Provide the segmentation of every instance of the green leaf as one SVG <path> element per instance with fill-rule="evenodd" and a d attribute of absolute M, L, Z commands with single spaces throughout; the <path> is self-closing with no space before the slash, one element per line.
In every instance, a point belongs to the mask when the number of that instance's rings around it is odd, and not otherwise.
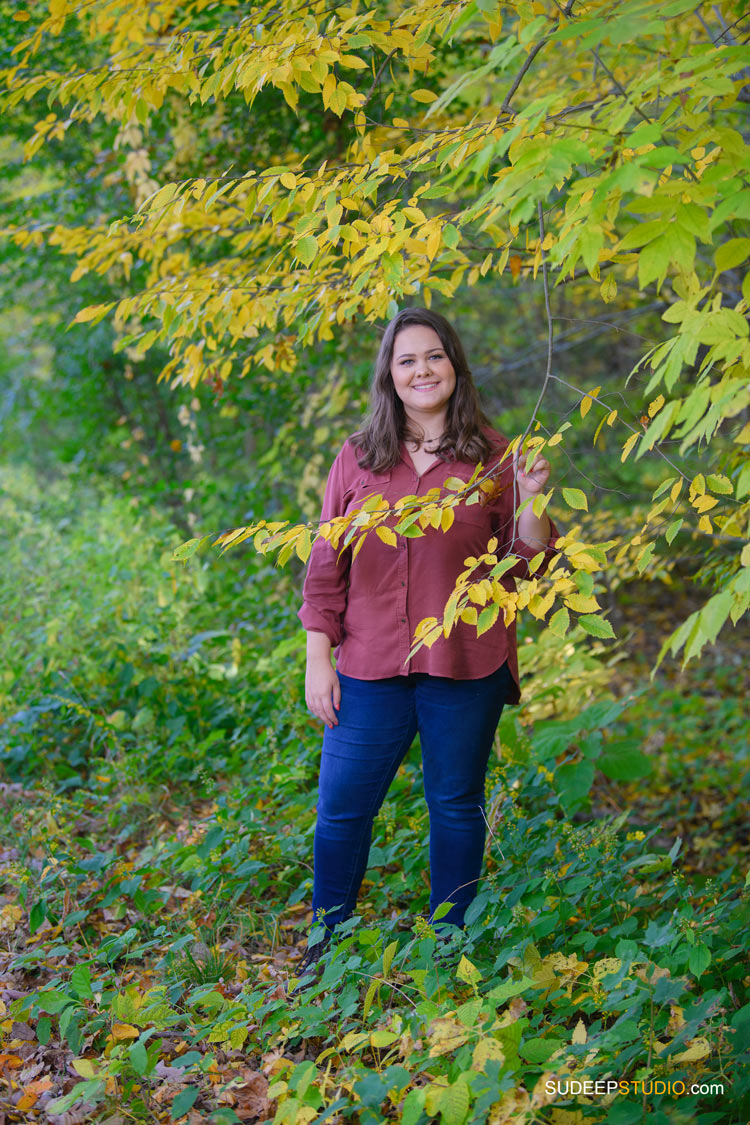
<path fill-rule="evenodd" d="M 455 248 L 458 243 L 460 235 L 459 230 L 451 224 L 447 224 L 443 227 L 442 234 L 442 238 L 443 242 L 447 247 L 452 249 Z"/>
<path fill-rule="evenodd" d="M 398 948 L 398 942 L 393 940 L 386 948 L 383 955 L 383 972 L 386 977 L 390 970 L 394 956 Z"/>
<path fill-rule="evenodd" d="M 690 971 L 694 976 L 699 977 L 706 971 L 711 962 L 711 953 L 707 945 L 703 943 L 699 943 L 691 949 L 688 960 L 688 966 Z"/>
<path fill-rule="evenodd" d="M 596 637 L 601 638 L 615 638 L 615 634 L 609 621 L 601 616 L 593 614 L 586 614 L 578 617 L 577 621 L 587 632 Z"/>
<path fill-rule="evenodd" d="M 366 1020 L 375 997 L 375 995 L 381 986 L 382 982 L 380 979 L 374 979 L 369 986 L 363 1002 L 363 1020 Z"/>
<path fill-rule="evenodd" d="M 715 255 L 715 264 L 717 273 L 734 268 L 750 256 L 750 238 L 732 238 L 717 248 Z"/>
<path fill-rule="evenodd" d="M 442 1093 L 440 1100 L 440 1106 L 442 1125 L 462 1125 L 466 1118 L 469 1110 L 470 1098 L 467 1080 L 464 1075 L 460 1075 L 456 1082 L 446 1088 Z"/>
<path fill-rule="evenodd" d="M 188 1113 L 194 1104 L 199 1094 L 199 1089 L 196 1087 L 187 1087 L 176 1095 L 172 1103 L 171 1110 L 171 1120 L 176 1120 Z"/>
<path fill-rule="evenodd" d="M 536 987 L 534 980 L 524 975 L 520 980 L 509 980 L 492 989 L 486 994 L 488 998 L 493 1000 L 500 1004 L 513 997 L 521 994 L 528 989 Z"/>
<path fill-rule="evenodd" d="M 481 635 L 492 627 L 495 623 L 498 617 L 500 608 L 497 603 L 493 603 L 484 607 L 479 614 L 477 622 L 477 636 Z"/>
<path fill-rule="evenodd" d="M 710 491 L 716 494 L 732 494 L 733 490 L 731 482 L 727 477 L 722 474 L 708 474 L 706 477 L 706 484 Z"/>
<path fill-rule="evenodd" d="M 563 497 L 568 506 L 575 509 L 584 510 L 588 511 L 587 499 L 584 493 L 580 489 L 563 487 L 562 490 Z"/>
<path fill-rule="evenodd" d="M 134 1069 L 139 1076 L 145 1076 L 148 1066 L 148 1056 L 145 1044 L 139 1040 L 134 1043 L 129 1049 L 129 1055 Z"/>
<path fill-rule="evenodd" d="M 750 492 L 750 462 L 744 466 L 740 472 L 737 480 L 735 492 L 738 499 Z"/>
<path fill-rule="evenodd" d="M 212 537 L 209 535 L 199 538 L 191 539 L 181 544 L 173 551 L 172 558 L 175 561 L 185 561 L 194 555 L 201 545 L 207 542 Z"/>
<path fill-rule="evenodd" d="M 550 1038 L 548 1039 L 539 1037 L 533 1038 L 523 1043 L 519 1049 L 519 1054 L 526 1060 L 531 1063 L 538 1064 L 542 1064 L 548 1061 L 553 1054 L 560 1048 L 565 1046 L 564 1040 Z"/>
<path fill-rule="evenodd" d="M 683 518 L 678 518 L 671 523 L 665 534 L 665 538 L 668 544 L 670 545 L 683 524 Z"/>
<path fill-rule="evenodd" d="M 89 965 L 81 964 L 75 967 L 71 974 L 71 984 L 78 998 L 82 1000 L 89 999 L 93 999 L 94 995 L 91 985 L 91 977 Z"/>
<path fill-rule="evenodd" d="M 433 922 L 439 920 L 447 914 L 455 903 L 445 901 L 439 904 L 437 908 L 436 908 L 432 917 Z"/>
<path fill-rule="evenodd" d="M 598 765 L 604 775 L 610 779 L 623 781 L 640 779 L 651 774 L 652 770 L 651 760 L 639 749 L 637 745 L 629 742 L 619 746 L 615 744 L 608 746 L 598 759 Z"/>
<path fill-rule="evenodd" d="M 568 630 L 570 623 L 570 617 L 568 609 L 563 606 L 551 617 L 548 623 L 548 627 L 551 632 L 557 636 L 564 637 Z"/>
<path fill-rule="evenodd" d="M 29 929 L 31 935 L 35 934 L 43 923 L 47 913 L 47 906 L 45 900 L 40 900 L 35 903 L 31 909 L 29 919 Z"/>
<path fill-rule="evenodd" d="M 305 266 L 309 266 L 316 256 L 318 252 L 318 243 L 316 239 L 313 235 L 307 235 L 298 242 L 294 248 L 294 252 L 296 256 Z"/>

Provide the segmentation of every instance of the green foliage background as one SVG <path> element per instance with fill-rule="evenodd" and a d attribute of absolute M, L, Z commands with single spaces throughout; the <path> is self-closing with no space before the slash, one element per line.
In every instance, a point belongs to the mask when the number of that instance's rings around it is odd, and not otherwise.
<path fill-rule="evenodd" d="M 111 113 L 93 112 L 85 75 L 109 71 L 118 33 L 132 32 L 145 9 L 113 3 L 26 5 L 0 0 L 4 72 L 0 264 L 0 618 L 0 742 L 2 821 L 3 1026 L 17 1075 L 41 1058 L 53 1084 L 21 1079 L 1 1109 L 31 1120 L 77 1108 L 86 1120 L 182 1118 L 221 1121 L 489 1122 L 746 1122 L 750 1105 L 750 968 L 747 962 L 747 629 L 740 612 L 748 523 L 746 354 L 747 166 L 747 60 L 740 4 L 691 5 L 598 4 L 563 23 L 559 4 L 355 5 L 356 13 L 400 25 L 402 56 L 390 57 L 378 33 L 358 47 L 371 69 L 341 72 L 368 92 L 366 135 L 381 153 L 394 143 L 393 113 L 419 130 L 445 124 L 468 138 L 475 115 L 490 114 L 538 43 L 525 112 L 531 128 L 506 210 L 501 197 L 512 165 L 501 149 L 445 164 L 442 188 L 420 202 L 428 223 L 443 221 L 438 257 L 411 249 L 404 265 L 428 271 L 411 291 L 392 248 L 370 266 L 373 286 L 327 334 L 309 329 L 352 297 L 355 272 L 332 285 L 328 300 L 267 323 L 225 374 L 222 332 L 195 385 L 157 378 L 180 346 L 217 327 L 201 309 L 183 338 L 166 301 L 154 313 L 74 322 L 80 310 L 146 294 L 170 253 L 185 251 L 183 280 L 225 265 L 255 318 L 274 253 L 286 303 L 302 274 L 297 250 L 304 214 L 280 183 L 281 169 L 344 163 L 361 126 L 300 81 L 296 106 L 274 79 L 247 93 L 214 81 L 242 12 L 236 5 L 152 4 L 157 41 L 205 36 L 214 93 L 190 98 L 173 87 L 155 108 L 153 89 Z M 322 980 L 293 1001 L 283 994 L 308 930 L 320 731 L 304 707 L 304 636 L 296 617 L 304 566 L 294 555 L 284 569 L 246 545 L 223 556 L 205 548 L 183 566 L 172 555 L 181 541 L 259 519 L 315 521 L 330 459 L 361 418 L 380 330 L 392 307 L 429 300 L 458 326 L 487 410 L 505 434 L 522 433 L 532 415 L 549 357 L 537 195 L 546 196 L 549 269 L 553 287 L 554 373 L 536 418 L 547 436 L 576 421 L 553 450 L 559 524 L 580 521 L 582 539 L 629 546 L 595 574 L 595 591 L 619 638 L 598 642 L 574 622 L 563 637 L 523 614 L 519 633 L 525 704 L 503 715 L 487 786 L 487 869 L 465 935 L 452 934 L 454 961 L 441 960 L 427 911 L 427 817 L 414 747 L 378 816 L 359 913 L 325 961 Z M 643 122 L 602 88 L 599 112 L 612 128 L 592 164 L 561 149 L 567 111 L 540 141 L 562 82 L 580 111 L 593 50 L 633 101 L 655 51 L 665 66 L 664 89 L 639 101 L 665 130 L 637 160 L 621 155 Z M 240 251 L 226 211 L 195 199 L 195 236 L 169 248 L 158 243 L 153 191 L 214 179 L 230 170 L 270 169 L 268 200 L 246 214 L 253 241 Z M 724 145 L 704 211 L 672 246 L 652 246 L 680 225 L 669 207 L 703 157 L 690 154 L 702 129 Z M 65 232 L 84 231 L 81 259 L 118 217 L 146 219 L 143 251 L 72 277 Z M 573 1076 L 723 1085 L 722 1094 L 630 1093 L 609 1098 L 548 1097 L 545 1080 Z M 402 209 L 436 167 L 382 182 L 358 212 L 374 240 L 389 196 Z M 681 673 L 671 658 L 649 679 L 660 642 L 715 595 L 725 599 L 681 640 L 702 656 Z M 613 409 L 642 435 L 664 414 L 649 409 L 660 386 L 683 415 L 622 461 L 622 434 L 605 421 Z M 301 37 L 299 17 L 286 5 L 252 8 L 262 49 L 273 51 L 275 29 Z M 649 521 L 668 459 L 697 490 L 687 503 Z M 608 216 L 610 176 L 648 175 L 659 171 L 658 191 L 634 188 L 616 227 Z M 568 244 L 557 220 L 597 175 L 603 206 L 580 213 Z M 51 74 L 85 76 L 67 116 L 55 96 Z M 641 363 L 676 325 L 683 357 Z M 17 72 L 21 38 L 64 15 Z M 708 532 L 693 502 L 708 490 L 721 516 Z M 562 486 L 584 489 L 590 510 L 571 513 L 560 500 Z M 30 136 L 51 112 L 58 128 L 24 160 Z M 332 269 L 321 241 L 308 265 L 313 283 Z M 326 179 L 334 204 L 357 184 Z M 318 23 L 350 14 L 311 4 Z M 501 214 L 482 227 L 483 191 Z M 585 414 L 580 397 L 599 385 L 598 402 Z M 124 222 L 123 254 L 139 224 Z M 435 53 L 420 73 L 424 42 Z"/>

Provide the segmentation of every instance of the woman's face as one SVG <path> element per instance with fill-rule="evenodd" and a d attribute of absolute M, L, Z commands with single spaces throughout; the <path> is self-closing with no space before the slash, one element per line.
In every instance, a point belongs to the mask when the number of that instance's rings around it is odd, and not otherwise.
<path fill-rule="evenodd" d="M 403 403 L 407 416 L 424 421 L 427 417 L 444 418 L 449 400 L 456 386 L 455 372 L 437 332 L 427 325 L 413 324 L 400 329 L 395 337 L 390 370 L 396 392 Z"/>

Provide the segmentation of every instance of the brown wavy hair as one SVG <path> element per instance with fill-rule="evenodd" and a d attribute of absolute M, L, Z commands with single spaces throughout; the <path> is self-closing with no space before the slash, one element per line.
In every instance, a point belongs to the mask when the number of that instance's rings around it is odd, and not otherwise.
<path fill-rule="evenodd" d="M 369 411 L 362 428 L 350 437 L 360 467 L 371 471 L 380 472 L 390 469 L 398 462 L 400 441 L 410 438 L 421 441 L 425 434 L 407 417 L 403 404 L 396 391 L 390 371 L 396 334 L 405 326 L 415 324 L 429 326 L 437 333 L 455 371 L 456 385 L 447 406 L 446 429 L 434 454 L 443 461 L 458 460 L 471 463 L 486 462 L 494 447 L 482 429 L 492 424 L 480 405 L 478 394 L 457 332 L 441 314 L 425 308 L 410 307 L 399 311 L 387 326 L 382 337 L 371 384 Z"/>

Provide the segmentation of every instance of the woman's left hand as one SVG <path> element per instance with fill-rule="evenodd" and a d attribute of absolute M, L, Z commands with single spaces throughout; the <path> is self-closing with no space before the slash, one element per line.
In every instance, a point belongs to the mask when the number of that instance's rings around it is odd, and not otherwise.
<path fill-rule="evenodd" d="M 514 466 L 519 492 L 522 496 L 534 496 L 543 490 L 550 475 L 551 467 L 548 461 L 541 456 L 535 457 L 533 453 L 519 455 L 515 453 L 514 458 Z M 526 464 L 529 456 L 531 464 Z"/>

